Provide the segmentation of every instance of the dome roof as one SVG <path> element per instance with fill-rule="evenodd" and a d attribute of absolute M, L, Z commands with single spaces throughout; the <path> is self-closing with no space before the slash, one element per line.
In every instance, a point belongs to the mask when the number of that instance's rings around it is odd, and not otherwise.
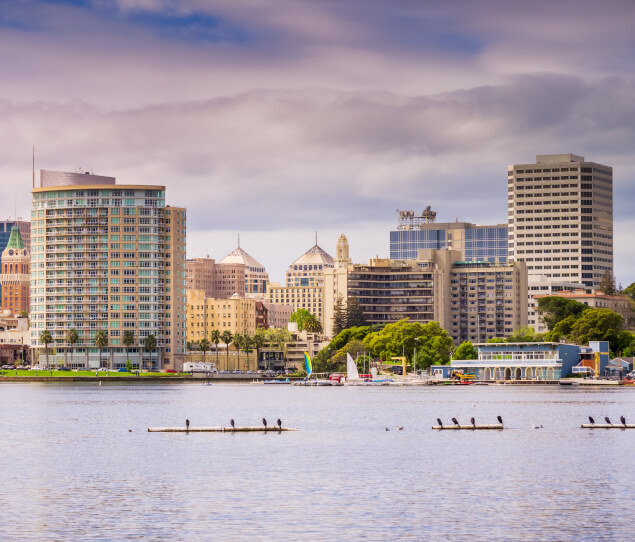
<path fill-rule="evenodd" d="M 248 267 L 255 268 L 260 268 L 264 271 L 264 266 L 256 260 L 254 258 L 241 248 L 237 247 L 220 261 L 219 263 L 224 264 L 243 264 Z"/>
<path fill-rule="evenodd" d="M 318 265 L 322 265 L 333 266 L 334 262 L 333 258 L 321 248 L 316 244 L 299 258 L 294 261 L 292 265 Z"/>

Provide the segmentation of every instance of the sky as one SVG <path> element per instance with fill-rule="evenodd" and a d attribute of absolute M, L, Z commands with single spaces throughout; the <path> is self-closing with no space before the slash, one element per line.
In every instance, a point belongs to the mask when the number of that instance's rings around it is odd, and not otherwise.
<path fill-rule="evenodd" d="M 272 281 L 283 281 L 285 268 L 312 246 L 317 232 L 319 245 L 333 255 L 339 234 L 346 233 L 355 263 L 389 255 L 389 231 L 396 227 L 397 209 L 421 210 L 431 204 L 439 222 L 459 220 L 483 224 L 506 222 L 507 165 L 533 162 L 538 154 L 572 153 L 614 167 L 615 275 L 625 287 L 635 280 L 635 94 L 635 1 L 510 1 L 336 0 L 0 0 L 0 217 L 29 216 L 33 145 L 36 168 L 71 171 L 81 168 L 117 178 L 120 184 L 165 184 L 167 204 L 188 208 L 188 257 L 223 258 L 241 238 L 241 247 L 267 267 Z"/>

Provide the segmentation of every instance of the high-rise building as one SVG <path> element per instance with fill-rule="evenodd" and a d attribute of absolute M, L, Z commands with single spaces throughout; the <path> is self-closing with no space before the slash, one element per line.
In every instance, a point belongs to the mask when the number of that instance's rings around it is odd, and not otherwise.
<path fill-rule="evenodd" d="M 244 265 L 244 292 L 240 295 L 251 294 L 263 294 L 267 292 L 267 287 L 269 280 L 269 276 L 264 266 L 240 247 L 240 237 L 238 240 L 238 246 L 217 264 L 217 273 L 225 273 L 226 276 L 224 280 L 231 280 L 231 277 L 223 270 L 222 266 L 226 266 L 227 271 L 231 274 L 231 266 L 240 265 Z"/>
<path fill-rule="evenodd" d="M 186 263 L 187 287 L 188 290 L 203 290 L 207 298 L 228 298 L 236 294 L 240 296 L 245 296 L 246 266 L 242 263 L 216 263 L 214 259 L 207 257 L 207 258 L 188 259 Z"/>
<path fill-rule="evenodd" d="M 543 275 L 550 279 L 580 283 L 597 289 L 605 271 L 613 272 L 613 174 L 612 167 L 593 162 L 586 162 L 584 157 L 572 154 L 538 155 L 534 164 L 515 164 L 508 167 L 508 203 L 509 261 L 526 261 L 531 284 L 533 275 Z"/>
<path fill-rule="evenodd" d="M 390 259 L 411 260 L 417 259 L 418 249 L 451 249 L 460 251 L 462 260 L 467 261 L 480 261 L 494 263 L 506 263 L 508 252 L 508 233 L 506 224 L 488 225 L 478 225 L 466 222 L 460 222 L 436 223 L 436 213 L 428 207 L 418 216 L 413 210 L 398 211 L 398 221 L 397 230 L 390 232 Z"/>
<path fill-rule="evenodd" d="M 133 363 L 141 360 L 145 339 L 152 334 L 156 340 L 156 353 L 150 355 L 154 368 L 179 367 L 185 351 L 185 263 L 186 209 L 165 206 L 165 187 L 156 185 L 117 185 L 114 177 L 41 170 L 39 187 L 33 188 L 31 276 L 31 344 L 38 352 L 42 352 L 41 333 L 48 329 L 53 339 L 52 347 L 62 347 L 50 362 L 73 366 L 95 368 L 101 363 L 95 341 L 98 331 L 107 332 L 108 346 L 104 349 L 109 365 L 116 367 L 125 366 L 127 353 Z M 73 347 L 73 359 L 69 359 L 67 333 L 71 329 L 78 330 L 79 340 Z M 132 332 L 134 343 L 126 352 L 123 340 L 127 331 Z"/>
<path fill-rule="evenodd" d="M 0 278 L 1 292 L 1 309 L 12 314 L 19 314 L 24 311 L 28 313 L 30 306 L 29 292 L 30 286 L 30 251 L 26 248 L 17 225 L 13 225 L 10 237 L 2 254 Z"/>

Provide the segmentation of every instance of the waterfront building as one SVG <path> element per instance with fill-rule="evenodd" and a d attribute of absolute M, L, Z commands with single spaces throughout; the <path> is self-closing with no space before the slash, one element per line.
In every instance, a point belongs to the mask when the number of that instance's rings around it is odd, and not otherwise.
<path fill-rule="evenodd" d="M 588 347 L 582 347 L 577 345 L 560 343 L 489 343 L 475 344 L 478 351 L 478 360 L 451 360 L 451 370 L 473 375 L 475 380 L 494 381 L 510 380 L 523 381 L 556 381 L 563 377 L 571 376 L 582 360 L 591 358 L 597 359 L 599 374 L 603 373 L 609 358 L 607 341 L 596 341 L 590 343 Z"/>
<path fill-rule="evenodd" d="M 28 313 L 30 308 L 30 251 L 26 248 L 18 228 L 14 225 L 9 239 L 2 253 L 0 266 L 1 310 L 6 311 L 12 314 Z"/>
<path fill-rule="evenodd" d="M 28 364 L 30 359 L 30 344 L 29 323 L 28 318 L 24 317 L 6 316 L 0 316 L 0 364 Z"/>
<path fill-rule="evenodd" d="M 231 271 L 231 266 L 240 265 L 244 266 L 244 290 L 242 295 L 253 294 L 266 294 L 269 281 L 269 276 L 264 266 L 240 247 L 240 238 L 238 238 L 238 246 L 217 264 L 217 268 L 221 273 L 224 266 Z M 233 273 L 228 273 L 224 280 L 231 280 L 230 275 Z"/>
<path fill-rule="evenodd" d="M 613 272 L 613 167 L 586 161 L 583 157 L 572 154 L 538 155 L 534 164 L 515 164 L 508 167 L 508 209 L 509 261 L 526 261 L 529 275 L 543 275 L 554 280 L 581 283 L 588 287 L 597 288 L 605 271 Z"/>
<path fill-rule="evenodd" d="M 488 225 L 478 225 L 466 222 L 436 223 L 436 212 L 432 211 L 427 207 L 420 215 L 411 210 L 398 210 L 398 223 L 396 231 L 390 231 L 390 258 L 400 260 L 413 260 L 417 258 L 419 249 L 451 249 L 460 251 L 462 261 L 481 261 L 493 263 L 506 263 L 508 254 L 508 232 L 506 224 Z"/>
<path fill-rule="evenodd" d="M 49 362 L 75 367 L 98 367 L 101 362 L 95 340 L 98 331 L 106 332 L 108 345 L 104 350 L 107 361 L 113 368 L 125 366 L 126 350 L 123 340 L 126 331 L 133 332 L 134 342 L 127 352 L 134 364 L 141 363 L 145 338 L 153 335 L 158 347 L 149 356 L 154 369 L 179 368 L 185 349 L 185 263 L 186 209 L 165 206 L 165 187 L 156 185 L 120 185 L 114 177 L 42 170 L 40 176 L 40 186 L 33 189 L 31 276 L 31 342 L 38 355 L 42 353 L 41 333 L 47 329 L 54 339 L 49 348 L 56 349 Z M 72 359 L 66 333 L 71 329 L 78 330 L 79 341 L 74 345 Z"/>
<path fill-rule="evenodd" d="M 324 273 L 334 267 L 334 261 L 331 256 L 318 246 L 316 238 L 316 244 L 291 264 L 286 273 L 286 285 L 282 286 L 278 283 L 270 283 L 267 295 L 268 300 L 273 304 L 280 304 L 292 306 L 294 310 L 306 309 L 324 324 L 323 315 L 323 295 Z"/>

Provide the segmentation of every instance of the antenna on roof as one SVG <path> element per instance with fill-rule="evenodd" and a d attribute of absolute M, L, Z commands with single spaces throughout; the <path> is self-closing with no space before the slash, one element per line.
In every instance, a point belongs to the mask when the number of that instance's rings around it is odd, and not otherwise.
<path fill-rule="evenodd" d="M 318 233 L 319 232 L 315 231 L 315 246 L 319 245 L 318 244 Z"/>
<path fill-rule="evenodd" d="M 237 237 L 238 248 L 240 248 L 240 232 L 239 234 L 238 232 Z"/>
<path fill-rule="evenodd" d="M 35 188 L 35 181 L 34 166 L 35 156 L 34 145 L 32 148 L 32 187 Z"/>

